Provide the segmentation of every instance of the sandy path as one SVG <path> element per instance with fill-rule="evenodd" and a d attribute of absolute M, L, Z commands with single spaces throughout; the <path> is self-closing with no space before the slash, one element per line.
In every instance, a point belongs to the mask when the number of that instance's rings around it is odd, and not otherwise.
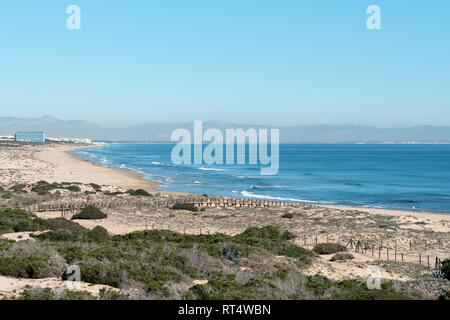
<path fill-rule="evenodd" d="M 26 286 L 34 287 L 47 288 L 47 287 L 52 289 L 55 291 L 62 291 L 67 289 L 67 282 L 56 278 L 32 279 L 20 279 L 2 276 L 0 276 L 0 297 L 9 297 L 20 294 L 24 290 Z M 117 289 L 104 285 L 91 284 L 82 282 L 79 282 L 80 287 L 75 289 L 77 291 L 86 291 L 95 296 L 98 296 L 100 289 L 105 288 L 109 288 L 113 290 L 117 290 Z"/>

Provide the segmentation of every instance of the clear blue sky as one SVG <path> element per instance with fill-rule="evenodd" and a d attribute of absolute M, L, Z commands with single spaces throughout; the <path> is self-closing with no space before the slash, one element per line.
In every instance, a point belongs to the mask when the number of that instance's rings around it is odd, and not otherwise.
<path fill-rule="evenodd" d="M 450 1 L 364 0 L 309 0 L 150 0 L 146 1 L 76 0 L 69 1 L 57 0 L 35 1 L 2 1 L 0 12 L 0 116 L 32 117 L 47 114 L 66 120 L 73 119 L 91 120 L 105 126 L 117 127 L 150 122 L 171 122 L 201 120 L 219 120 L 246 123 L 281 125 L 300 124 L 359 124 L 386 127 L 420 125 L 450 125 Z M 366 28 L 366 8 L 373 3 L 381 7 L 382 30 L 372 32 Z M 66 9 L 71 3 L 81 7 L 81 30 L 70 31 L 66 27 Z"/>

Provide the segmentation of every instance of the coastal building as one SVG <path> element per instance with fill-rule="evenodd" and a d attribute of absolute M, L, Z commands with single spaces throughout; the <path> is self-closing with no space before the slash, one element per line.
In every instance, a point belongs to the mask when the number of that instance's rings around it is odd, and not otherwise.
<path fill-rule="evenodd" d="M 58 138 L 48 137 L 46 140 L 50 142 L 63 143 L 82 144 L 93 144 L 92 141 L 92 139 L 87 138 L 83 139 L 73 138 Z"/>
<path fill-rule="evenodd" d="M 19 132 L 15 133 L 15 141 L 21 141 L 39 143 L 45 143 L 45 133 L 43 132 Z"/>

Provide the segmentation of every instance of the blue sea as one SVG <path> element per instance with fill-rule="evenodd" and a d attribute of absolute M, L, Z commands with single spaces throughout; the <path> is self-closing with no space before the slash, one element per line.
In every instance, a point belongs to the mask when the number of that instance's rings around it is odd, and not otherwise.
<path fill-rule="evenodd" d="M 143 174 L 144 178 L 160 182 L 162 190 L 179 191 L 200 194 L 273 200 L 306 202 L 306 203 L 409 210 L 414 206 L 418 210 L 450 213 L 450 145 L 311 145 L 285 144 L 280 145 L 279 163 L 279 173 L 273 176 L 260 176 L 260 166 L 252 165 L 174 165 L 171 160 L 171 152 L 174 145 L 168 144 L 111 144 L 102 147 L 77 150 L 74 154 L 109 167 L 124 169 Z"/>

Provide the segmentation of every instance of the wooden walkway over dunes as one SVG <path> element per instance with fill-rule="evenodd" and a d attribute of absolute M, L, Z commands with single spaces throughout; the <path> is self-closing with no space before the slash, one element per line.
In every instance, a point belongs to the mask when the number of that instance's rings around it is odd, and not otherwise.
<path fill-rule="evenodd" d="M 63 202 L 47 203 L 30 206 L 24 209 L 30 212 L 67 211 L 76 211 L 84 209 L 88 205 L 92 205 L 102 209 L 108 208 L 113 209 L 125 207 L 134 207 L 138 209 L 163 208 L 169 208 L 176 204 L 180 203 L 193 205 L 198 208 L 217 207 L 253 208 L 300 207 L 318 207 L 310 204 L 294 202 L 268 201 L 262 200 L 217 197 L 189 197 L 187 198 L 179 198 L 163 200 L 156 200 L 151 198 L 147 199 L 122 199 L 100 200 L 69 202 L 65 201 Z"/>

